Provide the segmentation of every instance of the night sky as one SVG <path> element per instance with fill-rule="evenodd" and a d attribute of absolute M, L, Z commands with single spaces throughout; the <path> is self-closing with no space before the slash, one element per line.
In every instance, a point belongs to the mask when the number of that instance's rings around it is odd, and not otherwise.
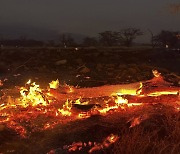
<path fill-rule="evenodd" d="M 163 29 L 166 30 L 179 30 L 180 24 L 180 14 L 171 14 L 169 10 L 169 4 L 179 4 L 179 0 L 0 0 L 0 26 L 9 27 L 34 27 L 41 28 L 50 30 L 54 30 L 60 33 L 65 32 L 75 33 L 88 35 L 95 36 L 96 34 L 105 30 L 118 30 L 122 28 L 131 27 L 141 28 L 143 30 L 151 29 L 155 33 L 156 33 Z"/>

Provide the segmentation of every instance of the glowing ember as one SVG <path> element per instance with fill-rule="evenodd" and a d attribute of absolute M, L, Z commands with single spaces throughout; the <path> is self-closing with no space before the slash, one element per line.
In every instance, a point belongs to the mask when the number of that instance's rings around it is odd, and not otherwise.
<path fill-rule="evenodd" d="M 127 99 L 123 99 L 123 98 L 118 96 L 116 100 L 115 101 L 117 105 L 121 105 L 128 104 L 128 100 Z"/>
<path fill-rule="evenodd" d="M 0 87 L 3 86 L 3 83 L 1 79 L 0 82 Z"/>
<path fill-rule="evenodd" d="M 87 152 L 92 153 L 96 151 L 100 151 L 99 150 L 108 148 L 109 147 L 119 139 L 120 138 L 116 135 L 112 134 L 110 134 L 103 142 L 99 144 L 96 144 Z"/>
<path fill-rule="evenodd" d="M 74 104 L 84 105 L 88 105 L 89 102 L 88 101 L 82 102 L 81 103 L 81 99 L 77 99 L 77 101 L 76 99 Z"/>
<path fill-rule="evenodd" d="M 154 96 L 167 95 L 178 95 L 178 91 L 163 91 L 159 92 L 154 92 L 146 95 L 150 96 Z"/>
<path fill-rule="evenodd" d="M 80 141 L 81 142 L 75 142 L 70 145 L 66 145 L 62 147 L 64 148 L 61 149 L 63 149 L 65 153 L 72 152 L 77 152 L 83 150 L 83 148 L 88 148 L 89 150 L 88 152 L 89 154 L 98 152 L 98 151 L 109 148 L 110 146 L 116 142 L 117 142 L 118 138 L 119 139 L 118 135 L 111 134 L 103 140 L 102 143 L 92 142 L 90 141 L 86 143 L 84 141 L 84 143 Z M 49 152 L 48 153 L 48 154 L 52 154 L 58 152 L 58 148 L 57 150 L 52 150 Z"/>
<path fill-rule="evenodd" d="M 58 80 L 49 83 L 49 88 L 45 89 L 41 89 L 40 86 L 30 80 L 26 84 L 25 86 L 18 89 L 20 94 L 19 96 L 13 96 L 4 90 L 4 96 L 1 97 L 0 112 L 0 124 L 12 129 L 23 137 L 27 135 L 32 131 L 41 131 L 46 129 L 50 129 L 54 128 L 57 124 L 65 123 L 76 120 L 89 118 L 94 115 L 99 115 L 106 116 L 112 113 L 117 112 L 125 111 L 129 108 L 130 111 L 133 107 L 146 105 L 149 100 L 154 100 L 150 103 L 159 103 L 160 98 L 165 98 L 167 101 L 167 95 L 171 95 L 169 102 L 173 103 L 179 101 L 179 92 L 180 88 L 171 86 L 171 84 L 164 81 L 161 75 L 158 71 L 153 71 L 155 78 L 147 82 L 141 82 L 136 84 L 136 86 L 132 85 L 128 86 L 124 86 L 120 88 L 122 86 L 114 86 L 117 88 L 113 90 L 113 86 L 108 86 L 92 88 L 84 88 L 80 89 L 76 88 L 66 85 L 60 86 Z M 146 119 L 146 117 L 137 117 L 131 120 L 131 127 L 138 125 L 142 121 Z M 101 99 L 101 103 L 97 100 L 94 102 L 85 99 L 92 99 L 94 95 L 94 97 L 103 98 L 104 94 L 108 97 L 108 100 Z M 174 109 L 179 112 L 179 106 L 174 104 Z M 41 123 L 34 122 L 40 117 L 42 118 Z M 89 107 L 84 110 L 82 109 L 85 107 Z M 53 89 L 56 92 L 52 94 Z M 98 145 L 95 149 L 100 147 Z M 101 146 L 106 147 L 104 144 Z M 108 90 L 105 88 L 109 88 Z M 76 107 L 80 107 L 80 109 Z"/>
<path fill-rule="evenodd" d="M 120 95 L 118 96 L 127 95 L 137 95 L 136 89 L 121 89 L 114 94 L 111 95 Z"/>
<path fill-rule="evenodd" d="M 130 119 L 129 121 L 131 122 L 130 128 L 134 127 L 140 124 L 140 123 L 148 118 L 148 116 L 146 114 L 144 115 Z"/>
<path fill-rule="evenodd" d="M 152 70 L 153 75 L 158 78 L 159 77 L 161 77 L 161 73 L 160 73 L 156 70 Z"/>

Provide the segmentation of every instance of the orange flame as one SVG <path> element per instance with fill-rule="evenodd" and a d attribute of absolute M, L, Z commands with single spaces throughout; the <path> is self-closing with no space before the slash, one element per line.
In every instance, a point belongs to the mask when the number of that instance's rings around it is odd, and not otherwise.
<path fill-rule="evenodd" d="M 53 81 L 49 83 L 49 87 L 53 89 L 57 89 L 59 86 L 59 80 L 58 79 L 55 81 Z"/>
<path fill-rule="evenodd" d="M 139 89 L 120 89 L 119 91 L 115 92 L 115 96 L 108 96 L 112 99 L 105 101 L 101 104 L 95 105 L 87 111 L 83 111 L 73 108 L 73 106 L 78 105 L 88 105 L 91 103 L 88 101 L 82 101 L 81 98 L 74 100 L 69 99 L 65 102 L 58 102 L 54 97 L 49 94 L 51 89 L 55 89 L 62 90 L 63 94 L 68 94 L 72 93 L 76 96 L 76 93 L 73 93 L 74 89 L 73 87 L 67 85 L 63 86 L 59 86 L 59 80 L 53 81 L 49 83 L 49 89 L 41 89 L 40 86 L 30 80 L 29 80 L 24 87 L 20 87 L 20 97 L 16 98 L 9 95 L 1 99 L 2 103 L 0 105 L 0 124 L 3 124 L 12 129 L 18 132 L 21 136 L 25 137 L 26 133 L 28 133 L 25 126 L 23 126 L 23 120 L 30 123 L 28 127 L 30 127 L 34 120 L 39 116 L 47 117 L 51 119 L 41 124 L 36 126 L 36 128 L 32 127 L 36 130 L 41 130 L 48 129 L 52 128 L 61 123 L 69 122 L 70 121 L 80 119 L 85 119 L 90 117 L 93 115 L 100 115 L 105 116 L 113 112 L 119 112 L 123 109 L 124 110 L 136 106 L 142 106 L 144 103 L 130 103 L 125 95 L 137 96 L 137 98 L 146 97 L 142 93 L 145 84 L 140 82 Z M 178 95 L 178 90 L 170 91 L 168 89 L 163 91 L 157 91 L 149 93 L 146 96 L 155 97 L 163 95 Z M 131 122 L 131 127 L 138 125 L 142 121 L 146 119 L 146 117 L 135 117 Z M 153 73 L 157 82 L 162 80 L 162 76 L 156 69 Z M 179 106 L 177 106 L 175 110 L 179 111 Z"/>

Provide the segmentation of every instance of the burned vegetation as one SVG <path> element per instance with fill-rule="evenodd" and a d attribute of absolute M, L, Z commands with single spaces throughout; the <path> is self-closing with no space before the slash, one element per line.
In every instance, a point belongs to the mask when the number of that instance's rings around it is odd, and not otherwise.
<path fill-rule="evenodd" d="M 50 154 L 59 153 L 153 153 L 179 153 L 180 149 L 180 80 L 179 72 L 180 56 L 178 51 L 160 49 L 142 48 L 115 48 L 110 48 L 37 48 L 5 48 L 0 50 L 1 57 L 0 70 L 1 75 L 0 86 L 1 90 L 0 95 L 0 153 L 46 153 Z"/>

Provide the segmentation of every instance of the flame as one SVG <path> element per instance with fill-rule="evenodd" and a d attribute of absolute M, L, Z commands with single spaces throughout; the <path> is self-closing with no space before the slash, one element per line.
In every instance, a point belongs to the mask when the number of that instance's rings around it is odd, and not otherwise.
<path fill-rule="evenodd" d="M 64 116 L 71 116 L 72 112 L 71 114 L 72 105 L 72 101 L 68 101 L 68 99 L 63 106 L 63 108 L 62 109 L 58 109 L 59 112 Z"/>
<path fill-rule="evenodd" d="M 137 93 L 136 94 L 136 89 L 122 89 L 115 93 L 115 95 L 123 96 L 121 95 L 134 95 L 134 97 Z M 112 95 L 114 95 L 113 93 Z"/>
<path fill-rule="evenodd" d="M 159 92 L 154 92 L 146 95 L 149 96 L 155 96 L 168 95 L 178 95 L 178 91 L 163 91 Z"/>
<path fill-rule="evenodd" d="M 95 102 L 92 108 L 82 112 L 82 110 L 72 107 L 76 106 L 73 104 L 84 105 L 89 105 L 91 101 L 82 101 L 82 97 L 75 100 L 71 99 L 71 97 L 65 101 L 60 101 L 56 100 L 55 96 L 50 95 L 50 90 L 55 89 L 59 89 L 56 91 L 61 92 L 65 95 L 71 96 L 70 93 L 73 93 L 73 95 L 76 95 L 76 90 L 74 93 L 74 87 L 66 85 L 60 86 L 59 84 L 59 80 L 53 81 L 49 83 L 49 88 L 45 89 L 41 89 L 39 85 L 29 80 L 25 85 L 25 86 L 18 89 L 21 96 L 15 97 L 7 94 L 6 97 L 1 97 L 0 112 L 0 124 L 6 125 L 7 127 L 15 130 L 19 134 L 24 138 L 28 132 L 26 127 L 32 128 L 32 131 L 36 131 L 54 128 L 58 124 L 80 119 L 85 119 L 90 117 L 94 115 L 99 115 L 106 116 L 114 112 L 120 112 L 129 108 L 132 108 L 136 106 L 142 106 L 145 104 L 136 102 L 130 104 L 129 97 L 125 95 L 130 95 L 136 98 L 145 97 L 155 97 L 163 95 L 178 95 L 178 91 L 163 90 L 165 91 L 157 91 L 150 93 L 146 95 L 142 95 L 144 83 L 140 82 L 139 89 L 121 89 L 114 94 L 116 95 L 110 95 L 108 101 L 103 100 L 103 103 L 99 104 Z M 131 128 L 137 125 L 146 118 L 142 117 L 135 117 L 131 122 Z M 48 117 L 48 121 L 42 122 L 41 125 L 34 126 L 33 122 L 40 116 L 44 118 Z M 154 74 L 155 78 L 161 78 L 161 74 L 155 70 L 153 74 Z M 24 126 L 23 122 L 29 123 L 28 126 Z M 176 110 L 179 111 L 179 106 L 177 106 Z M 157 82 L 161 80 L 157 80 Z"/>
<path fill-rule="evenodd" d="M 31 79 L 29 79 L 26 84 L 29 84 L 27 85 L 31 84 Z"/>
<path fill-rule="evenodd" d="M 156 76 L 157 78 L 161 76 L 161 72 L 160 74 L 157 70 L 152 70 L 152 72 L 155 78 Z"/>
<path fill-rule="evenodd" d="M 88 112 L 82 112 L 78 114 L 78 118 L 81 119 L 85 119 L 90 117 L 92 115 Z"/>
<path fill-rule="evenodd" d="M 119 138 L 118 135 L 111 134 L 107 137 L 106 137 L 102 143 L 96 144 L 87 152 L 89 153 L 93 153 L 102 149 L 106 149 L 116 142 Z"/>
<path fill-rule="evenodd" d="M 117 100 L 116 98 L 115 102 L 119 107 L 121 105 L 128 104 L 128 100 L 123 98 L 119 96 L 117 96 Z"/>
<path fill-rule="evenodd" d="M 137 91 L 135 92 L 139 95 L 141 95 L 143 86 L 143 84 L 144 83 L 140 82 L 140 85 Z"/>
<path fill-rule="evenodd" d="M 78 99 L 74 101 L 76 102 L 74 104 L 84 105 L 88 105 L 90 103 L 88 101 L 82 102 L 81 103 L 81 98 Z"/>
<path fill-rule="evenodd" d="M 140 123 L 148 118 L 148 116 L 149 115 L 145 114 L 144 115 L 133 118 L 131 118 L 128 122 L 132 123 L 131 124 L 129 128 L 135 127 L 136 126 L 140 124 Z"/>
<path fill-rule="evenodd" d="M 135 127 L 135 126 L 140 124 L 141 123 L 141 119 L 142 118 L 139 117 L 135 118 L 132 120 L 130 128 Z"/>
<path fill-rule="evenodd" d="M 32 84 L 30 79 L 27 83 L 28 86 L 29 84 L 28 88 L 24 87 L 21 87 L 20 92 L 20 93 L 22 97 L 19 101 L 23 104 L 24 107 L 26 107 L 30 105 L 34 106 L 41 105 L 46 106 L 48 103 L 46 99 L 45 101 L 45 95 L 44 97 L 41 89 L 34 81 Z"/>
<path fill-rule="evenodd" d="M 49 87 L 53 89 L 55 89 L 59 88 L 59 80 L 58 79 L 55 81 L 53 81 L 49 83 Z"/>
<path fill-rule="evenodd" d="M 117 96 L 115 100 L 114 101 L 114 105 L 109 105 L 111 104 L 106 103 L 106 105 L 102 108 L 95 107 L 92 112 L 95 111 L 100 114 L 102 115 L 106 115 L 108 112 L 113 110 L 114 111 L 118 111 L 118 109 L 127 109 L 125 108 L 130 107 L 139 106 L 143 104 L 141 103 L 128 103 L 128 100 L 121 97 L 122 96 Z"/>
<path fill-rule="evenodd" d="M 143 86 L 143 84 L 141 81 L 139 84 L 139 88 L 137 89 L 121 89 L 115 93 L 112 94 L 112 96 L 115 95 L 116 97 L 116 95 L 120 96 L 127 95 L 133 95 L 131 96 L 141 95 Z"/>
<path fill-rule="evenodd" d="M 67 145 L 63 146 L 63 149 L 68 151 L 66 152 L 75 152 L 80 151 L 84 148 L 88 148 L 89 146 L 90 150 L 88 152 L 89 154 L 98 152 L 98 151 L 109 148 L 110 146 L 116 142 L 118 142 L 116 141 L 120 138 L 119 137 L 118 135 L 111 134 L 108 136 L 100 143 L 90 141 L 86 143 L 87 142 L 80 142 L 82 141 L 77 142 L 73 142 L 71 145 Z M 48 154 L 55 153 L 56 153 L 56 149 L 52 150 L 49 152 L 48 153 Z"/>
<path fill-rule="evenodd" d="M 69 93 L 73 93 L 74 91 L 74 87 L 70 86 L 69 87 Z"/>

